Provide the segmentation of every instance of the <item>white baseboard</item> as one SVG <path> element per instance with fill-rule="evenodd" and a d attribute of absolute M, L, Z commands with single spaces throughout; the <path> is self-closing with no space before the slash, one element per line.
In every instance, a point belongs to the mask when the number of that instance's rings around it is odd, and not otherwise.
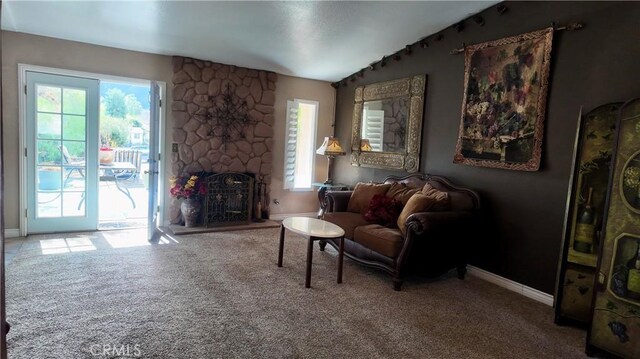
<path fill-rule="evenodd" d="M 527 286 L 479 268 L 468 265 L 470 266 L 467 266 L 469 274 L 497 285 L 504 288 L 512 291 L 549 306 L 553 306 L 554 297 L 551 295 Z"/>
<path fill-rule="evenodd" d="M 299 213 L 281 214 L 270 214 L 269 217 L 270 220 L 279 221 L 283 220 L 288 217 L 306 217 L 317 218 L 317 212 L 307 212 L 303 213 Z"/>
<path fill-rule="evenodd" d="M 20 237 L 20 230 L 18 229 L 5 229 L 4 232 L 4 237 L 7 238 L 11 238 Z"/>

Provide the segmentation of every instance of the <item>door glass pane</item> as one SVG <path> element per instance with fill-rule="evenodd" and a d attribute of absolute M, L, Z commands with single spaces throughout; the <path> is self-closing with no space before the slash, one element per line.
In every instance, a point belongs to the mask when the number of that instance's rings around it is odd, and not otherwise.
<path fill-rule="evenodd" d="M 60 191 L 62 187 L 62 168 L 59 166 L 37 166 L 37 190 L 54 191 Z"/>
<path fill-rule="evenodd" d="M 84 191 L 86 187 L 86 170 L 84 165 L 65 165 L 63 168 L 63 184 L 62 186 L 64 191 Z"/>
<path fill-rule="evenodd" d="M 61 136 L 61 117 L 59 114 L 41 113 L 37 113 L 37 137 L 41 139 L 59 139 Z"/>
<path fill-rule="evenodd" d="M 63 141 L 64 165 L 64 169 L 63 187 L 65 191 L 84 191 L 86 187 L 86 142 L 82 141 Z"/>
<path fill-rule="evenodd" d="M 61 216 L 61 200 L 62 196 L 61 192 L 57 191 L 37 191 L 37 211 L 36 215 L 38 218 L 57 217 Z"/>
<path fill-rule="evenodd" d="M 63 107 L 62 109 L 64 114 L 68 114 L 85 115 L 86 111 L 86 94 L 85 90 L 79 89 L 63 88 Z"/>
<path fill-rule="evenodd" d="M 37 85 L 37 112 L 48 112 L 59 113 L 61 112 L 62 104 L 61 87 L 54 87 L 39 85 Z"/>
<path fill-rule="evenodd" d="M 37 165 L 47 165 L 58 166 L 62 164 L 62 159 L 61 142 L 57 140 L 36 140 L 37 150 Z"/>
<path fill-rule="evenodd" d="M 69 157 L 64 159 L 66 164 L 80 165 L 84 166 L 85 162 L 85 157 L 86 149 L 85 151 L 86 143 L 83 141 L 63 141 L 63 153 L 65 148 L 67 153 L 65 155 Z"/>
<path fill-rule="evenodd" d="M 85 216 L 85 196 L 84 192 L 65 192 L 63 195 L 63 216 L 67 217 L 74 216 Z"/>
<path fill-rule="evenodd" d="M 86 116 L 67 115 L 63 115 L 63 136 L 65 140 L 76 140 L 85 141 L 86 120 Z"/>

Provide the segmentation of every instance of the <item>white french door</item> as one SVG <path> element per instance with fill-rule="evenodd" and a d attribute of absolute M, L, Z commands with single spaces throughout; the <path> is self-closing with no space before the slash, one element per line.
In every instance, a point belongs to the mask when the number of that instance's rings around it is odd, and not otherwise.
<path fill-rule="evenodd" d="M 149 166 L 148 173 L 149 185 L 148 194 L 149 194 L 147 235 L 149 240 L 156 240 L 158 235 L 157 231 L 159 210 L 158 203 L 159 172 L 160 156 L 160 89 L 156 81 L 152 81 L 150 88 L 150 115 L 149 158 L 148 162 Z"/>
<path fill-rule="evenodd" d="M 25 147 L 27 178 L 26 184 L 27 204 L 27 233 L 90 230 L 96 230 L 98 223 L 97 207 L 98 165 L 99 80 L 26 71 L 26 140 Z"/>

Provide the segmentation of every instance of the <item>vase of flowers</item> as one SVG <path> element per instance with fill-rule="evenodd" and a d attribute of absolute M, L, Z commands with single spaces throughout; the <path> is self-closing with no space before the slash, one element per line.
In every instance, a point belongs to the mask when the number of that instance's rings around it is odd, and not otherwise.
<path fill-rule="evenodd" d="M 99 150 L 99 163 L 104 165 L 108 165 L 113 163 L 114 159 L 114 151 L 112 147 L 112 142 L 111 137 L 107 135 L 101 134 L 101 144 Z"/>
<path fill-rule="evenodd" d="M 114 160 L 114 152 L 112 148 L 108 147 L 101 147 L 99 151 L 99 160 L 100 164 L 112 164 Z"/>
<path fill-rule="evenodd" d="M 170 192 L 171 196 L 183 200 L 180 207 L 182 216 L 186 227 L 194 227 L 198 225 L 202 209 L 201 199 L 206 193 L 206 188 L 205 181 L 201 178 L 199 176 L 186 174 L 178 177 L 172 177 L 170 181 Z"/>

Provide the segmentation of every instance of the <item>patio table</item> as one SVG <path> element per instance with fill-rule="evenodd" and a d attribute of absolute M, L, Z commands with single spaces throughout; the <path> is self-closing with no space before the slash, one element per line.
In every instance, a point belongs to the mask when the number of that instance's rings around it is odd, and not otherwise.
<path fill-rule="evenodd" d="M 136 208 L 135 202 L 128 188 L 120 185 L 120 182 L 124 176 L 127 180 L 137 173 L 137 169 L 136 166 L 129 162 L 113 162 L 106 164 L 100 164 L 99 168 L 102 173 L 99 178 L 100 181 L 113 181 L 115 184 L 117 189 L 130 199 L 131 202 L 134 209 Z M 85 199 L 85 195 L 83 192 L 82 199 L 78 206 L 78 210 L 81 206 Z"/>
<path fill-rule="evenodd" d="M 135 165 L 129 162 L 114 162 L 106 164 L 99 164 L 99 170 L 104 171 L 100 178 L 101 181 L 113 181 L 115 184 L 117 189 L 124 194 L 130 199 L 134 209 L 136 208 L 135 202 L 128 188 L 120 186 L 120 181 L 124 178 L 128 179 L 135 175 L 137 171 L 137 169 Z"/>

